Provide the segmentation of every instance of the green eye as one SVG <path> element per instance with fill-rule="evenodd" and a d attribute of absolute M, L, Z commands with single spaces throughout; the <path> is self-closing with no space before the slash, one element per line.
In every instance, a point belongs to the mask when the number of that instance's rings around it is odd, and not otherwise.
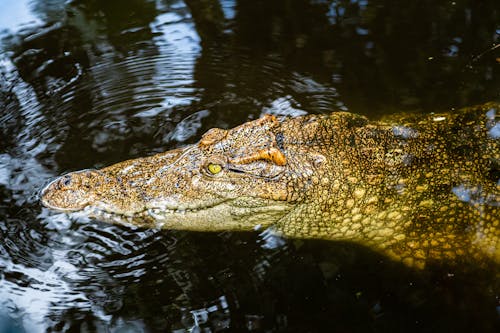
<path fill-rule="evenodd" d="M 219 164 L 214 164 L 210 163 L 209 165 L 208 163 L 208 171 L 212 174 L 214 175 L 217 174 L 222 171 L 222 166 Z"/>

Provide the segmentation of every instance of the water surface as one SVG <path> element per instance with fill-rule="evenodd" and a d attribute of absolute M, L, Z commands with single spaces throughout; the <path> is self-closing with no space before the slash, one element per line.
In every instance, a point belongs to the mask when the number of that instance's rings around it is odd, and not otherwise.
<path fill-rule="evenodd" d="M 39 206 L 36 192 L 54 176 L 73 170 L 100 167 L 122 160 L 152 154 L 197 141 L 203 132 L 212 127 L 229 128 L 267 113 L 295 115 L 346 110 L 376 118 L 396 112 L 433 112 L 500 99 L 500 49 L 495 47 L 500 39 L 500 3 L 496 1 L 320 1 L 316 0 L 230 1 L 133 0 L 129 1 L 1 0 L 0 13 L 0 332 L 207 332 L 230 331 L 275 332 L 500 331 L 500 288 L 494 272 L 471 268 L 439 267 L 421 274 L 360 247 L 344 243 L 279 239 L 266 232 L 212 234 L 134 229 L 55 214 Z"/>

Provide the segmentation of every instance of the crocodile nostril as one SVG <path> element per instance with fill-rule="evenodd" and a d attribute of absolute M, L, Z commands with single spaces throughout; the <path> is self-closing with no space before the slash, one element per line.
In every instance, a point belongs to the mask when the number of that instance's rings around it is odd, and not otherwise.
<path fill-rule="evenodd" d="M 69 176 L 64 176 L 59 183 L 60 187 L 67 186 L 69 186 L 71 183 L 71 177 Z"/>

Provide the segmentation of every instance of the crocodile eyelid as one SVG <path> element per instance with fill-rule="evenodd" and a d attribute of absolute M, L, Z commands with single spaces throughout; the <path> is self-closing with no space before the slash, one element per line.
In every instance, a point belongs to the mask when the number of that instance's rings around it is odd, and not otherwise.
<path fill-rule="evenodd" d="M 260 160 L 266 160 L 275 164 L 279 166 L 283 166 L 287 164 L 286 156 L 278 149 L 273 147 L 272 148 L 262 149 L 247 156 L 238 157 L 230 160 L 230 163 L 235 164 L 248 164 Z"/>

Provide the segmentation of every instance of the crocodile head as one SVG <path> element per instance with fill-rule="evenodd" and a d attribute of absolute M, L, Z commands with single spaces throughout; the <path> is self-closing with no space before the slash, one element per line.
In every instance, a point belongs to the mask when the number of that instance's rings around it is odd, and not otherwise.
<path fill-rule="evenodd" d="M 258 225 L 267 226 L 287 213 L 305 193 L 298 185 L 308 183 L 304 179 L 310 177 L 317 155 L 307 158 L 307 153 L 286 148 L 281 130 L 281 124 L 274 116 L 266 116 L 230 130 L 210 129 L 197 144 L 148 157 L 125 161 L 99 170 L 85 170 L 66 174 L 49 183 L 41 192 L 41 201 L 46 207 L 63 212 L 82 212 L 91 217 L 106 221 L 150 227 L 197 230 L 249 230 Z M 299 170 L 294 169 L 294 165 L 301 165 Z"/>

